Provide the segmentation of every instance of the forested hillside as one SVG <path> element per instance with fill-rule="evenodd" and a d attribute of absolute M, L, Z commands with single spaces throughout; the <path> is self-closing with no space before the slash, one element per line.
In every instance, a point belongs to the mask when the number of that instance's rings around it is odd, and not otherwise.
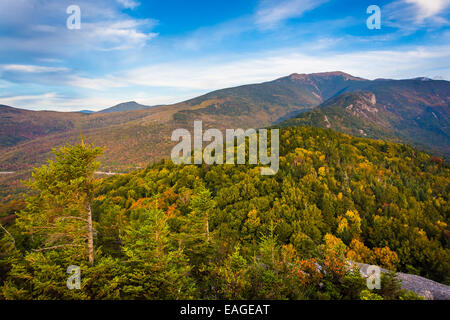
<path fill-rule="evenodd" d="M 439 155 L 450 156 L 450 97 L 447 89 L 438 82 L 433 85 L 428 85 L 430 92 L 422 91 L 420 95 L 414 90 L 403 88 L 395 81 L 381 81 L 382 86 L 369 87 L 370 91 L 346 92 L 330 99 L 308 112 L 303 113 L 293 118 L 284 121 L 281 125 L 289 126 L 300 125 L 328 128 L 356 136 L 380 139 L 411 144 L 423 150 L 427 150 Z M 390 87 L 385 87 L 385 82 L 390 83 Z"/>
<path fill-rule="evenodd" d="M 0 105 L 0 171 L 15 171 L 15 174 L 7 175 L 0 174 L 0 202 L 10 198 L 17 198 L 18 193 L 25 190 L 18 180 L 30 175 L 30 169 L 43 163 L 52 156 L 52 148 L 59 147 L 66 143 L 75 144 L 81 133 L 97 146 L 106 146 L 106 151 L 101 155 L 102 171 L 126 172 L 145 167 L 152 162 L 169 157 L 173 144 L 170 140 L 171 132 L 178 128 L 192 129 L 194 120 L 202 120 L 205 127 L 223 130 L 227 128 L 259 128 L 276 124 L 287 119 L 282 125 L 305 125 L 331 128 L 349 134 L 411 144 L 437 155 L 449 155 L 449 130 L 450 82 L 420 79 L 398 80 L 367 80 L 341 72 L 325 72 L 308 74 L 294 74 L 271 81 L 217 90 L 189 100 L 171 105 L 148 107 L 132 102 L 124 103 L 93 114 L 35 111 L 24 110 Z M 375 103 L 367 106 L 375 112 L 359 112 L 356 103 L 353 111 L 346 109 L 353 101 L 359 102 L 361 90 L 375 96 Z"/>
<path fill-rule="evenodd" d="M 36 171 L 32 187 L 40 193 L 27 199 L 27 207 L 17 214 L 18 218 L 4 222 L 9 233 L 2 232 L 0 261 L 1 297 L 9 299 L 50 298 L 122 299 L 127 298 L 161 299 L 198 298 L 223 299 L 399 299 L 415 298 L 413 294 L 400 291 L 394 278 L 384 275 L 382 289 L 369 292 L 358 272 L 346 268 L 347 260 L 379 265 L 388 269 L 417 274 L 444 283 L 449 283 L 450 268 L 449 229 L 449 194 L 450 170 L 446 162 L 405 145 L 354 137 L 324 129 L 305 127 L 283 128 L 280 134 L 280 169 L 275 176 L 262 176 L 256 165 L 176 165 L 167 160 L 153 164 L 143 170 L 98 181 L 91 178 L 96 166 L 94 159 L 100 151 L 84 144 L 62 150 L 54 162 Z M 66 284 L 68 265 L 79 265 L 82 271 L 82 290 L 67 290 Z M 94 221 L 94 252 L 91 256 L 86 240 L 86 222 L 91 213 Z"/>

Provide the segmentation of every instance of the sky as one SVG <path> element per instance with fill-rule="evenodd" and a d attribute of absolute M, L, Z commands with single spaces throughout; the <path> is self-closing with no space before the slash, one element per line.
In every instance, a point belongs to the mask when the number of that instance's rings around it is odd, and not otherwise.
<path fill-rule="evenodd" d="M 433 79 L 450 80 L 450 0 L 359 0 L 354 1 L 342 0 L 179 0 L 95 0 L 0 0 L 0 104 L 33 110 L 73 111 L 86 109 L 99 110 L 127 101 L 150 105 L 175 103 L 221 88 L 268 81 L 294 73 L 341 71 L 367 79 L 386 78 L 401 79 L 425 76 Z M 366 11 L 371 4 L 380 7 L 380 28 L 368 29 L 367 20 L 373 13 Z M 80 9 L 79 29 L 73 27 L 73 11 L 68 9 L 73 4 Z"/>

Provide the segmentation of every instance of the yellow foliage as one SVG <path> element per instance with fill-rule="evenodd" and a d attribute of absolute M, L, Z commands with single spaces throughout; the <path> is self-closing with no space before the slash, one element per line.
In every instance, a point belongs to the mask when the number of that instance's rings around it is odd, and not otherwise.
<path fill-rule="evenodd" d="M 361 219 L 357 211 L 347 210 L 347 211 L 344 216 L 339 216 L 338 219 L 338 227 L 337 231 L 339 235 L 345 236 L 351 238 L 347 240 L 349 240 L 353 238 L 357 238 L 361 233 Z"/>
<path fill-rule="evenodd" d="M 328 254 L 332 254 L 336 256 L 340 256 L 343 255 L 346 249 L 346 245 L 344 244 L 340 238 L 334 236 L 334 235 L 327 233 L 324 237 L 325 246 L 325 250 Z"/>
<path fill-rule="evenodd" d="M 101 195 L 97 197 L 93 200 L 99 201 L 103 201 L 106 197 L 105 195 Z"/>
<path fill-rule="evenodd" d="M 297 263 L 298 255 L 296 250 L 292 244 L 287 244 L 289 245 L 283 245 L 281 249 L 281 253 L 284 263 Z"/>
<path fill-rule="evenodd" d="M 357 262 L 371 264 L 375 263 L 374 255 L 370 248 L 366 247 L 362 242 L 357 239 L 353 239 L 350 244 L 349 250 L 348 250 L 346 255 L 347 259 Z"/>
<path fill-rule="evenodd" d="M 445 228 L 447 227 L 447 223 L 443 222 L 439 220 L 436 222 L 439 227 L 441 228 Z"/>
<path fill-rule="evenodd" d="M 399 260 L 398 256 L 396 252 L 391 250 L 387 245 L 386 247 L 382 248 L 374 248 L 373 251 L 378 264 L 379 265 L 388 269 L 391 270 L 395 271 L 399 262 Z"/>
<path fill-rule="evenodd" d="M 260 219 L 258 216 L 257 210 L 255 208 L 248 213 L 248 218 L 246 222 L 246 224 L 253 228 L 257 228 L 260 224 Z"/>
<path fill-rule="evenodd" d="M 347 219 L 346 218 L 341 216 L 339 219 L 337 231 L 340 234 L 345 233 L 343 232 L 348 231 L 349 228 Z"/>
<path fill-rule="evenodd" d="M 326 168 L 322 166 L 322 168 L 321 166 L 318 170 L 318 174 L 321 176 L 325 177 L 326 175 Z"/>

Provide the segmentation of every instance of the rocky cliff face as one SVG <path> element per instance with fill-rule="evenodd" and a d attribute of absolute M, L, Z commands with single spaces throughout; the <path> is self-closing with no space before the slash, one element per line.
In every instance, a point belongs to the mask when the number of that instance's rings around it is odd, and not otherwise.
<path fill-rule="evenodd" d="M 445 285 L 422 277 L 416 275 L 403 273 L 399 272 L 400 273 L 396 273 L 399 280 L 401 280 L 402 285 L 402 289 L 413 291 L 428 300 L 450 300 L 450 286 Z M 369 266 L 368 264 L 354 263 L 359 266 L 361 273 L 364 277 L 368 277 L 369 275 L 367 271 Z M 381 272 L 385 273 L 389 271 L 388 270 L 381 268 Z"/>

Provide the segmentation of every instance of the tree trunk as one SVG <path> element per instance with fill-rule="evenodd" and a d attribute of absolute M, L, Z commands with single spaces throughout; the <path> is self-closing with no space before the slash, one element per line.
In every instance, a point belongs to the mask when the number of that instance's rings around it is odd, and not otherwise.
<path fill-rule="evenodd" d="M 206 230 L 207 240 L 209 243 L 209 217 L 207 214 L 206 219 Z"/>
<path fill-rule="evenodd" d="M 88 204 L 88 219 L 87 217 L 88 225 L 88 249 L 89 259 L 89 263 L 90 263 L 92 267 L 94 263 L 94 252 L 93 233 L 92 214 L 91 210 L 91 206 L 92 205 Z"/>

